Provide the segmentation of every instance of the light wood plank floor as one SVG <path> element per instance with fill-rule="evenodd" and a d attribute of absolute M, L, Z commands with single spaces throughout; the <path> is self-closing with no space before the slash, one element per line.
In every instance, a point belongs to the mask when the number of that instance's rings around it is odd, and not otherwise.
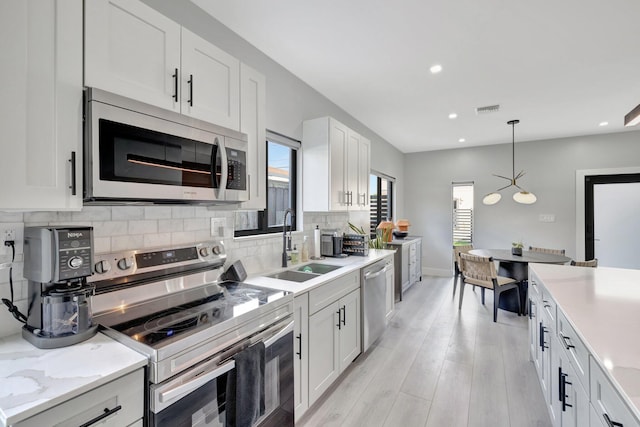
<path fill-rule="evenodd" d="M 305 427 L 328 426 L 400 426 L 404 427 L 507 426 L 551 426 L 533 364 L 529 361 L 528 348 L 527 317 L 499 310 L 497 324 L 492 321 L 493 292 L 487 291 L 485 307 L 480 303 L 480 291 L 474 292 L 467 285 L 462 310 L 458 310 L 458 292 L 452 297 L 452 278 L 425 277 L 405 293 L 405 300 L 396 305 L 396 313 L 384 335 L 367 353 L 358 357 L 341 378 L 313 407 L 298 424 Z"/>

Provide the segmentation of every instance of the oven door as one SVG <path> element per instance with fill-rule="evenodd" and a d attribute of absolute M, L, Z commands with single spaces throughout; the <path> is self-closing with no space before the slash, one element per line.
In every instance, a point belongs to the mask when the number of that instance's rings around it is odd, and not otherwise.
<path fill-rule="evenodd" d="M 155 201 L 206 202 L 222 200 L 227 183 L 228 172 L 224 136 L 138 112 L 93 100 L 90 105 L 86 131 L 88 144 L 85 155 L 85 200 Z"/>
<path fill-rule="evenodd" d="M 173 379 L 161 384 L 150 386 L 150 401 L 149 426 L 158 427 L 199 427 L 226 426 L 227 407 L 232 406 L 227 395 L 227 383 L 236 368 L 233 358 L 219 365 L 219 358 L 214 358 L 195 367 Z M 252 425 L 263 427 L 294 426 L 293 409 L 293 321 L 289 320 L 276 329 L 270 330 L 262 341 L 265 346 L 264 393 L 265 413 Z M 228 358 L 228 352 L 223 357 Z"/>

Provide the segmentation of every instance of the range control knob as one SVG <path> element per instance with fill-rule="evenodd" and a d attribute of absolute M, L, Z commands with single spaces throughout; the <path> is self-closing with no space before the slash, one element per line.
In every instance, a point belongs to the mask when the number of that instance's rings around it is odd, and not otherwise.
<path fill-rule="evenodd" d="M 109 262 L 105 260 L 102 260 L 95 264 L 94 268 L 96 273 L 101 274 L 107 273 L 111 268 L 111 266 Z"/>
<path fill-rule="evenodd" d="M 127 257 L 120 259 L 117 264 L 118 268 L 122 270 L 126 270 L 130 268 L 133 264 L 133 258 L 131 257 Z"/>
<path fill-rule="evenodd" d="M 73 269 L 76 269 L 82 266 L 83 264 L 83 259 L 79 256 L 72 256 L 68 261 L 68 266 Z"/>
<path fill-rule="evenodd" d="M 204 247 L 200 249 L 199 252 L 202 257 L 207 257 L 209 254 L 208 248 Z"/>
<path fill-rule="evenodd" d="M 220 246 L 217 245 L 212 247 L 212 252 L 216 255 L 220 255 L 221 251 L 221 250 Z"/>

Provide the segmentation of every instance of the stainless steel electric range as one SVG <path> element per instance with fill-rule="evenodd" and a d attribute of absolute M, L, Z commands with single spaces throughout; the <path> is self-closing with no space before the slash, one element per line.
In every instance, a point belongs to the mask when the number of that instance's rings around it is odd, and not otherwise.
<path fill-rule="evenodd" d="M 226 255 L 222 241 L 210 241 L 193 245 L 151 250 L 95 255 L 94 275 L 89 279 L 96 287 L 96 294 L 93 298 L 94 319 L 104 328 L 102 332 L 149 357 L 146 404 L 148 408 L 146 424 L 150 426 L 293 426 L 293 295 L 287 292 L 263 288 L 236 281 L 224 281 L 222 277 Z"/>

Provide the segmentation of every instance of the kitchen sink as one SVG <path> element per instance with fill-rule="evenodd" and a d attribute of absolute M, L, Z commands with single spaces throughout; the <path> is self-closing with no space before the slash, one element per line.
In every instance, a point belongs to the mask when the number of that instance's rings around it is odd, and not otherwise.
<path fill-rule="evenodd" d="M 319 274 L 325 274 L 341 268 L 341 266 L 337 266 L 328 264 L 312 263 L 298 268 L 297 271 Z"/>
<path fill-rule="evenodd" d="M 269 275 L 267 277 L 283 280 L 291 281 L 296 282 L 304 282 L 319 276 L 321 275 L 316 273 L 310 272 L 304 272 L 292 270 L 286 270 L 275 274 Z"/>

